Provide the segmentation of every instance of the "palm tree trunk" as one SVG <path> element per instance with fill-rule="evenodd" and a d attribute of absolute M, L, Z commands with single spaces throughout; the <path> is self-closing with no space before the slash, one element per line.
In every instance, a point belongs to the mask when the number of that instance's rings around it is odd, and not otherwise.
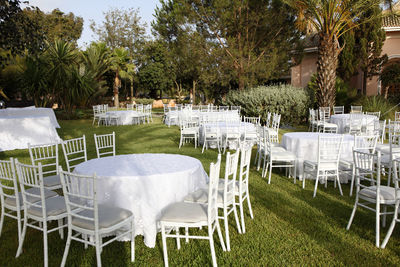
<path fill-rule="evenodd" d="M 117 69 L 114 81 L 114 86 L 113 90 L 114 96 L 114 106 L 117 108 L 119 108 L 119 92 L 120 82 L 119 73 Z"/>
<path fill-rule="evenodd" d="M 335 86 L 336 80 L 336 71 L 338 64 L 338 56 L 340 52 L 339 42 L 333 38 L 330 38 L 327 34 L 321 33 L 319 37 L 320 37 L 317 66 L 317 83 L 318 87 L 317 98 L 319 106 L 328 107 L 333 107 L 335 103 L 335 98 L 336 90 Z"/>

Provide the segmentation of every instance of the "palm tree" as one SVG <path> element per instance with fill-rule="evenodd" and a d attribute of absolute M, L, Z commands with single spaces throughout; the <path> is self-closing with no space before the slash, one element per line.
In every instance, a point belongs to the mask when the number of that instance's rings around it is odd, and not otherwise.
<path fill-rule="evenodd" d="M 336 70 L 338 66 L 338 57 L 344 45 L 339 43 L 339 37 L 349 30 L 367 21 L 359 21 L 358 18 L 365 12 L 374 6 L 378 7 L 384 1 L 380 0 L 285 0 L 287 4 L 293 8 L 297 14 L 297 24 L 300 30 L 315 32 L 319 38 L 317 66 L 317 84 L 318 86 L 317 99 L 320 106 L 328 106 L 332 107 L 335 103 L 335 92 Z"/>
<path fill-rule="evenodd" d="M 112 61 L 111 68 L 115 73 L 114 83 L 113 87 L 114 99 L 114 105 L 115 107 L 119 107 L 119 89 L 121 86 L 121 78 L 120 73 L 124 71 L 129 61 L 129 51 L 123 48 L 115 48 L 113 52 L 112 57 Z"/>
<path fill-rule="evenodd" d="M 126 69 L 120 72 L 120 76 L 125 79 L 129 79 L 130 83 L 130 89 L 131 101 L 133 101 L 134 95 L 133 85 L 134 79 L 134 75 L 136 72 L 136 66 L 132 63 L 127 63 L 126 65 Z"/>

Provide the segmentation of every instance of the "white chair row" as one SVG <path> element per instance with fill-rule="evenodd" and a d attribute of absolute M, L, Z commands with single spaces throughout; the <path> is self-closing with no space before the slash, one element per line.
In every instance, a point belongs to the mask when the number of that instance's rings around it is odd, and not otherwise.
<path fill-rule="evenodd" d="M 0 235 L 5 216 L 16 219 L 18 228 L 18 246 L 16 257 L 21 256 L 24 240 L 29 227 L 43 232 L 44 266 L 48 266 L 48 234 L 55 231 L 59 231 L 60 237 L 64 236 L 63 228 L 68 227 L 68 236 L 66 247 L 61 266 L 65 266 L 71 240 L 79 241 L 96 247 L 97 266 L 101 266 L 100 254 L 103 247 L 122 236 L 128 235 L 131 239 L 131 260 L 134 261 L 134 240 L 133 217 L 132 212 L 116 207 L 105 206 L 97 204 L 96 189 L 96 175 L 90 176 L 83 176 L 63 171 L 60 166 L 58 171 L 63 187 L 64 198 L 55 192 L 48 189 L 44 186 L 43 167 L 41 163 L 34 165 L 23 164 L 12 158 L 8 161 L 0 160 L 0 197 L 2 207 L 0 221 Z M 102 236 L 122 228 L 126 229 L 116 237 L 103 243 Z M 58 221 L 58 226 L 50 228 L 51 221 Z M 93 240 L 86 238 L 92 236 Z"/>

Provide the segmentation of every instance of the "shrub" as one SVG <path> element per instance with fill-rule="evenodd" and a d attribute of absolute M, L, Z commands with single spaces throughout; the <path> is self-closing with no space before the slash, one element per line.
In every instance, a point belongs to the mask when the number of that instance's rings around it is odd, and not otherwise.
<path fill-rule="evenodd" d="M 282 114 L 281 121 L 287 123 L 300 123 L 308 117 L 308 109 L 312 104 L 314 102 L 311 90 L 302 88 L 297 88 L 290 85 L 274 85 L 272 86 L 261 86 L 241 91 L 230 91 L 226 96 L 225 100 L 221 100 L 223 105 L 237 105 L 242 107 L 242 115 L 247 116 L 259 116 L 265 121 L 267 116 L 267 112 L 273 112 Z"/>
<path fill-rule="evenodd" d="M 136 104 L 144 104 L 142 105 L 152 104 L 154 100 L 155 99 L 141 98 L 133 98 L 133 102 L 134 100 Z"/>
<path fill-rule="evenodd" d="M 381 96 L 371 96 L 367 97 L 365 96 L 360 99 L 353 104 L 358 105 L 364 106 L 363 107 L 363 111 L 366 112 L 374 112 L 381 111 L 381 120 L 388 119 L 394 120 L 395 111 L 397 111 L 398 110 L 393 103 Z"/>

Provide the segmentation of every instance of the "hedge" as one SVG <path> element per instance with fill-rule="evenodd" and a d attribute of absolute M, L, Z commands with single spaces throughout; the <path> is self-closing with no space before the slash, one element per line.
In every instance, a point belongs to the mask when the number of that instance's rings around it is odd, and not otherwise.
<path fill-rule="evenodd" d="M 261 86 L 240 91 L 230 91 L 226 96 L 225 100 L 221 100 L 223 105 L 237 105 L 242 107 L 241 112 L 243 116 L 261 116 L 262 120 L 265 121 L 268 112 L 274 112 L 282 115 L 281 120 L 282 124 L 289 123 L 294 123 L 298 124 L 306 120 L 308 113 L 308 109 L 314 101 L 314 97 L 311 89 L 292 87 L 294 86 L 281 84 L 280 85 L 266 86 Z"/>

